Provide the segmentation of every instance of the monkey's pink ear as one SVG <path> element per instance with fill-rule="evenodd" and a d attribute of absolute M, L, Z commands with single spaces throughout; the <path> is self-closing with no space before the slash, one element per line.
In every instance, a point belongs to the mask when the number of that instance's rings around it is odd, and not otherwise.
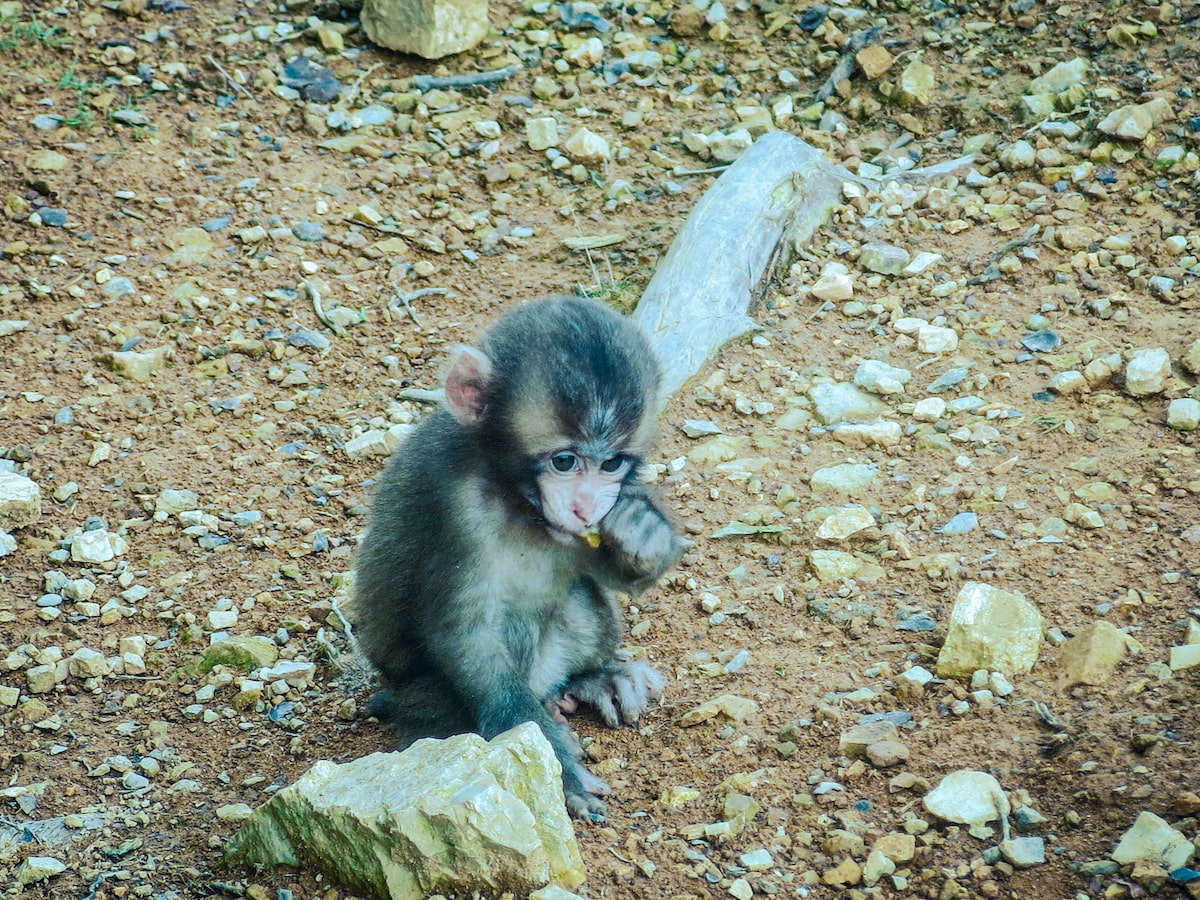
<path fill-rule="evenodd" d="M 475 426 L 482 418 L 485 410 L 487 389 L 492 373 L 492 364 L 485 354 L 473 347 L 461 346 L 454 353 L 445 380 L 445 401 L 448 408 L 458 421 L 465 426 Z"/>

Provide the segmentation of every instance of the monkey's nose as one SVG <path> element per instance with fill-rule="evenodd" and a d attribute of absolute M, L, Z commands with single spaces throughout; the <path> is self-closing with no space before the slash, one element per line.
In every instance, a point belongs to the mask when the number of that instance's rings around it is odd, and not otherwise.
<path fill-rule="evenodd" d="M 581 530 L 592 527 L 595 523 L 597 509 L 598 505 L 594 498 L 587 498 L 585 499 L 576 499 L 571 508 L 571 512 L 581 526 Z"/>

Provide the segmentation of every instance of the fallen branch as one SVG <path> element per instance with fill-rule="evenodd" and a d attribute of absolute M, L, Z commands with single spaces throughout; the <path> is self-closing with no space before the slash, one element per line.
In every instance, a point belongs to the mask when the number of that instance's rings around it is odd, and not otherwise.
<path fill-rule="evenodd" d="M 397 284 L 393 283 L 392 287 L 396 295 L 388 304 L 389 311 L 395 313 L 398 306 L 402 306 L 416 325 L 420 327 L 425 327 L 412 307 L 410 302 L 428 296 L 444 296 L 450 293 L 448 289 L 442 288 L 426 288 L 407 293 L 403 292 Z"/>
<path fill-rule="evenodd" d="M 242 85 L 235 81 L 231 75 L 221 66 L 212 55 L 206 55 L 205 58 L 225 79 L 231 88 L 244 94 L 250 99 L 257 102 L 255 95 Z"/>
<path fill-rule="evenodd" d="M 484 72 L 447 76 L 416 75 L 411 79 L 411 86 L 418 91 L 426 91 L 436 89 L 453 89 L 497 83 L 509 79 L 517 74 L 519 67 L 515 65 L 511 65 L 498 69 Z"/>

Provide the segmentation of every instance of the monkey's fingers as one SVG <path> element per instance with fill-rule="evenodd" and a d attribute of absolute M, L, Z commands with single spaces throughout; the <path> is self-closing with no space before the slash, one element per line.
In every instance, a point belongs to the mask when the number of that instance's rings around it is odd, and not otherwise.
<path fill-rule="evenodd" d="M 641 663 L 629 663 L 620 666 L 613 674 L 613 686 L 617 703 L 620 708 L 622 721 L 630 726 L 636 724 L 649 707 L 651 702 L 661 696 L 663 684 L 662 676 L 653 669 Z"/>
<path fill-rule="evenodd" d="M 544 701 L 543 705 L 554 721 L 562 723 L 566 722 L 566 716 L 576 712 L 580 704 L 580 699 L 570 692 L 565 692 L 560 695 L 550 697 Z"/>

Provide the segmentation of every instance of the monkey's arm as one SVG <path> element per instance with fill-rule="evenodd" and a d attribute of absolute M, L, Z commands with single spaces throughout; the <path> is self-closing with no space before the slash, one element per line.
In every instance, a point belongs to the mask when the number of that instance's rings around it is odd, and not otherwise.
<path fill-rule="evenodd" d="M 612 508 L 600 523 L 601 553 L 606 564 L 598 574 L 600 580 L 608 587 L 636 594 L 651 586 L 678 558 L 685 544 L 667 518 L 656 506 L 648 488 L 638 480 L 625 483 Z"/>

